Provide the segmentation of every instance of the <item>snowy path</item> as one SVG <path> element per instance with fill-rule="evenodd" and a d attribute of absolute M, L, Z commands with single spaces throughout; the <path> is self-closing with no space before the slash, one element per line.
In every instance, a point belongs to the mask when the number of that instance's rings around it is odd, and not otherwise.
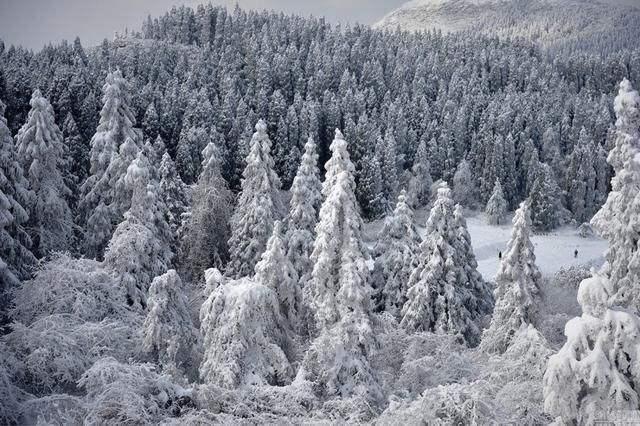
<path fill-rule="evenodd" d="M 604 253 L 607 247 L 607 243 L 598 237 L 582 238 L 578 236 L 575 228 L 567 226 L 558 229 L 548 235 L 535 235 L 531 238 L 534 244 L 537 263 L 544 276 L 554 275 L 561 267 L 565 267 L 589 264 L 600 266 L 604 261 Z M 495 276 L 499 265 L 498 252 L 506 250 L 506 245 L 510 237 L 511 224 L 503 226 L 491 226 L 486 224 L 484 215 L 478 214 L 467 218 L 467 222 L 478 264 L 478 270 L 486 280 L 492 280 Z M 574 259 L 574 252 L 577 248 L 579 252 L 578 257 Z"/>

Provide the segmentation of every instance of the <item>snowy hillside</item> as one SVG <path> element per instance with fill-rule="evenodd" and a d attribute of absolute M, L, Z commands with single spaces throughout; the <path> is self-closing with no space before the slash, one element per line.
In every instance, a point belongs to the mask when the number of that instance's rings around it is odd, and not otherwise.
<path fill-rule="evenodd" d="M 390 13 L 374 25 L 375 28 L 394 30 L 398 27 L 411 31 L 434 29 L 450 32 L 471 30 L 504 37 L 523 37 L 539 43 L 548 48 L 591 49 L 595 47 L 601 51 L 608 51 L 624 48 L 633 47 L 637 42 L 640 31 L 640 2 L 619 0 L 413 0 Z"/>

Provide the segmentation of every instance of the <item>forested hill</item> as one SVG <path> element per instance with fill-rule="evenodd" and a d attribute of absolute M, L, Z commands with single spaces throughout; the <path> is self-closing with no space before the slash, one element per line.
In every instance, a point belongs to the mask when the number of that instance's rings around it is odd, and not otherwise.
<path fill-rule="evenodd" d="M 454 32 L 467 30 L 502 37 L 522 37 L 535 42 L 555 55 L 563 55 L 578 50 L 606 55 L 617 50 L 637 47 L 637 41 L 640 37 L 640 3 L 622 0 L 412 0 L 390 13 L 374 25 L 378 29 L 392 29 L 399 27 L 405 30 L 416 31 L 435 29 Z"/>
<path fill-rule="evenodd" d="M 0 57 L 0 97 L 7 105 L 8 124 L 14 133 L 25 121 L 32 89 L 39 88 L 51 102 L 66 139 L 78 144 L 69 147 L 74 160 L 69 166 L 78 183 L 88 175 L 89 140 L 95 132 L 105 76 L 110 69 L 120 68 L 129 84 L 135 120 L 147 140 L 161 136 L 184 181 L 192 184 L 200 172 L 201 152 L 211 139 L 220 146 L 224 160 L 223 172 L 234 189 L 238 189 L 251 134 L 258 118 L 264 118 L 273 141 L 276 167 L 286 189 L 292 182 L 305 141 L 311 135 L 318 141 L 322 165 L 328 156 L 328 147 L 336 127 L 343 129 L 356 167 L 357 195 L 366 217 L 375 218 L 388 211 L 419 146 L 424 145 L 429 156 L 433 178 L 450 180 L 462 159 L 467 159 L 479 189 L 479 202 L 487 202 L 497 178 L 501 181 L 511 208 L 529 195 L 532 183 L 544 162 L 553 169 L 554 191 L 571 194 L 559 197 L 579 222 L 586 221 L 604 200 L 610 176 L 605 162 L 607 133 L 613 122 L 611 107 L 614 85 L 624 77 L 640 82 L 640 51 L 621 50 L 603 58 L 580 52 L 551 61 L 533 45 L 524 41 L 504 41 L 480 35 L 462 34 L 380 32 L 363 26 L 335 27 L 316 19 L 201 6 L 196 9 L 175 8 L 160 18 L 146 20 L 140 33 L 107 41 L 97 48 L 83 49 L 79 40 L 33 52 L 14 47 L 3 48 Z M 591 176 L 582 190 L 574 192 L 577 176 Z"/>
<path fill-rule="evenodd" d="M 336 27 L 316 19 L 203 6 L 175 8 L 159 19 L 147 18 L 141 30 L 85 50 L 79 39 L 35 52 L 0 44 L 0 424 L 365 424 L 550 424 L 594 424 L 600 414 L 634 413 L 640 399 L 640 310 L 639 271 L 640 103 L 640 50 L 621 49 L 606 55 L 578 52 L 555 57 L 534 42 L 467 33 L 381 31 L 362 26 Z M 608 244 L 605 268 L 588 271 L 603 260 L 598 252 Z"/>

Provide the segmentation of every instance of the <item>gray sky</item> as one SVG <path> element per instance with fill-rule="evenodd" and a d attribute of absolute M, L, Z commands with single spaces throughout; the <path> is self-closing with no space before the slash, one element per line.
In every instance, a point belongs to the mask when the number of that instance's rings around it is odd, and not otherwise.
<path fill-rule="evenodd" d="M 0 36 L 7 46 L 11 44 L 22 45 L 29 48 L 38 49 L 50 41 L 57 42 L 63 39 L 73 40 L 77 34 L 85 46 L 97 45 L 105 37 L 110 39 L 114 32 L 126 28 L 139 29 L 146 15 L 159 16 L 175 4 L 197 5 L 206 1 L 192 0 L 0 0 Z M 405 2 L 405 0 L 212 0 L 211 3 L 233 7 L 237 1 L 242 8 L 272 9 L 304 15 L 326 16 L 330 21 L 373 23 L 389 12 Z"/>

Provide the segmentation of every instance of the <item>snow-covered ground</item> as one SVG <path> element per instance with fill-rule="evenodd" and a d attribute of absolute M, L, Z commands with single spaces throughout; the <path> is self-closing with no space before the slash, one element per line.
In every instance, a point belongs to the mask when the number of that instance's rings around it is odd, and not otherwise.
<path fill-rule="evenodd" d="M 562 267 L 585 265 L 601 266 L 604 261 L 604 254 L 607 248 L 606 241 L 598 237 L 583 238 L 578 235 L 575 227 L 565 226 L 545 235 L 533 235 L 532 240 L 534 244 L 538 267 L 545 276 L 550 276 L 554 274 Z M 511 233 L 511 223 L 503 226 L 491 226 L 487 224 L 483 214 L 476 214 L 466 218 L 478 264 L 478 270 L 486 280 L 493 280 L 497 271 L 499 263 L 498 253 L 505 250 Z M 574 253 L 577 248 L 578 256 L 574 258 Z"/>
<path fill-rule="evenodd" d="M 575 226 L 564 226 L 550 233 L 543 235 L 533 235 L 532 240 L 535 246 L 535 252 L 538 266 L 545 277 L 551 277 L 563 267 L 586 265 L 598 267 L 604 263 L 604 254 L 607 248 L 606 241 L 598 237 L 583 238 L 578 235 Z M 493 280 L 499 265 L 499 251 L 505 251 L 511 233 L 511 216 L 507 218 L 507 224 L 500 226 L 492 226 L 487 224 L 484 214 L 476 212 L 468 212 L 466 219 L 474 250 L 478 263 L 478 270 L 486 280 Z M 384 221 L 380 220 L 365 225 L 365 237 L 371 246 Z M 420 233 L 424 239 L 424 225 L 429 213 L 428 209 L 422 209 L 416 212 L 416 222 Z M 577 248 L 578 256 L 574 258 L 574 253 Z"/>

